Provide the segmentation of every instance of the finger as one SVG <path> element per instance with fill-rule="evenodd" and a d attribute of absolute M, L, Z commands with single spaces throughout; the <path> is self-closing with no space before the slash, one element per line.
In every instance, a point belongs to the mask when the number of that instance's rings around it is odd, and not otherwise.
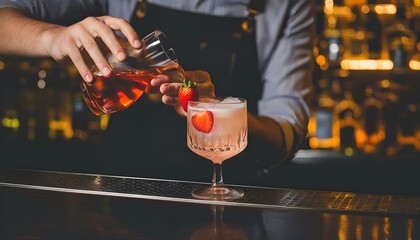
<path fill-rule="evenodd" d="M 130 23 L 124 19 L 120 18 L 116 18 L 108 16 L 104 16 L 102 17 L 98 17 L 99 20 L 103 22 L 114 30 L 119 30 L 125 35 L 132 46 L 136 48 L 140 48 L 141 46 L 141 42 L 139 37 L 137 33 Z"/>
<path fill-rule="evenodd" d="M 87 82 L 91 82 L 93 79 L 92 73 L 84 61 L 79 49 L 76 45 L 69 45 L 68 48 L 68 55 L 72 61 L 75 66 L 78 70 L 82 78 Z"/>
<path fill-rule="evenodd" d="M 180 88 L 182 84 L 180 83 L 165 83 L 160 86 L 160 92 L 165 95 L 174 96 L 178 96 L 179 88 Z"/>
<path fill-rule="evenodd" d="M 150 85 L 155 87 L 159 87 L 161 85 L 165 83 L 168 83 L 169 81 L 169 77 L 166 75 L 158 75 L 150 81 Z"/>
<path fill-rule="evenodd" d="M 154 86 L 148 85 L 145 90 L 145 92 L 149 94 L 152 93 L 160 93 L 159 88 L 159 86 Z"/>
<path fill-rule="evenodd" d="M 90 57 L 94 62 L 98 69 L 104 76 L 108 76 L 111 72 L 111 67 L 110 67 L 108 62 L 103 55 L 95 40 L 91 35 L 87 34 L 81 34 L 80 36 L 80 40 L 84 48 L 88 53 Z"/>
<path fill-rule="evenodd" d="M 184 79 L 185 77 L 184 72 L 182 68 L 178 66 L 177 68 L 166 71 L 163 73 L 168 77 L 168 81 L 171 82 L 176 82 L 181 83 Z"/>
<path fill-rule="evenodd" d="M 201 95 L 207 96 L 210 97 L 215 97 L 214 89 L 214 85 L 210 82 L 206 82 L 204 83 L 198 83 L 197 85 L 199 89 Z"/>
<path fill-rule="evenodd" d="M 125 60 L 126 56 L 125 50 L 123 48 L 117 38 L 117 37 L 111 28 L 102 22 L 95 18 L 98 23 L 99 21 L 99 24 L 92 24 L 91 34 L 96 37 L 99 37 L 117 60 L 121 61 Z"/>
<path fill-rule="evenodd" d="M 190 79 L 196 82 L 201 96 L 211 97 L 209 98 L 215 97 L 214 88 L 214 86 L 208 73 L 208 72 L 203 71 L 200 70 L 196 71 L 191 71 L 185 72 L 186 79 Z"/>
<path fill-rule="evenodd" d="M 174 105 L 179 104 L 178 98 L 176 97 L 169 96 L 167 95 L 163 95 L 162 98 L 162 103 L 169 105 Z"/>
<path fill-rule="evenodd" d="M 210 76 L 207 72 L 199 70 L 195 71 L 189 71 L 185 72 L 185 77 L 194 81 L 197 83 L 209 82 L 210 80 Z"/>

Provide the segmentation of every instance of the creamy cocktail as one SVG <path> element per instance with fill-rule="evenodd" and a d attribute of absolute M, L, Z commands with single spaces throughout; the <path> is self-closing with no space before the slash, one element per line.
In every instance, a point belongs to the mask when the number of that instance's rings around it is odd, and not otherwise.
<path fill-rule="evenodd" d="M 187 145 L 195 153 L 212 161 L 215 167 L 213 177 L 212 186 L 204 190 L 198 190 L 193 192 L 193 196 L 205 199 L 233 199 L 241 197 L 243 193 L 237 190 L 229 189 L 224 186 L 221 170 L 221 165 L 223 161 L 232 157 L 243 151 L 247 144 L 247 136 L 248 132 L 247 121 L 247 111 L 246 100 L 238 98 L 229 97 L 222 100 L 216 100 L 212 99 L 205 102 L 189 102 L 187 117 Z"/>

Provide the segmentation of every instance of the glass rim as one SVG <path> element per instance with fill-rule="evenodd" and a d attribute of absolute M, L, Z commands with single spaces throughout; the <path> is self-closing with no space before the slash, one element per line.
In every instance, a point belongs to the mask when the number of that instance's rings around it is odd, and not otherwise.
<path fill-rule="evenodd" d="M 227 96 L 227 97 L 223 97 L 209 98 L 204 98 L 202 100 L 194 101 L 188 101 L 188 105 L 193 104 L 210 104 L 215 105 L 213 104 L 224 105 L 229 105 L 246 104 L 247 102 L 248 101 L 244 98 L 239 97 Z M 240 102 L 220 102 L 221 101 L 224 99 L 228 98 L 228 97 L 232 97 L 240 100 Z M 218 102 L 210 102 L 209 100 L 218 100 L 220 101 Z M 202 101 L 204 100 L 205 99 L 207 99 L 208 101 Z"/>
<path fill-rule="evenodd" d="M 154 37 L 155 38 L 159 41 L 161 49 L 168 59 L 178 64 L 178 59 L 168 38 L 167 37 L 161 30 L 157 29 L 152 32 L 152 33 Z"/>

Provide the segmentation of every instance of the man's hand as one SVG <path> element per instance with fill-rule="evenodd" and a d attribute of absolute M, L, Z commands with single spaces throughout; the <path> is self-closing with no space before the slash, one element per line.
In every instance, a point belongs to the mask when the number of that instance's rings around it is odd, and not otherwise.
<path fill-rule="evenodd" d="M 183 79 L 177 74 L 172 74 L 164 75 L 159 75 L 151 81 L 151 87 L 147 89 L 147 93 L 155 93 L 159 92 L 163 94 L 162 99 L 162 103 L 169 105 L 173 105 L 175 109 L 180 115 L 184 116 L 186 115 L 178 99 L 178 91 L 182 84 Z M 207 72 L 198 70 L 200 71 L 187 71 L 184 73 L 186 79 L 193 81 L 197 83 L 197 87 L 201 98 L 215 98 L 214 86 L 211 80 L 210 76 Z"/>
<path fill-rule="evenodd" d="M 101 17 L 89 17 L 68 27 L 63 27 L 59 26 L 49 29 L 44 46 L 47 53 L 57 61 L 60 62 L 69 57 L 74 64 L 85 81 L 90 82 L 93 78 L 91 71 L 84 59 L 81 52 L 85 50 L 99 70 L 106 76 L 110 74 L 112 70 L 108 62 L 105 58 L 97 42 L 98 38 L 102 41 L 118 61 L 124 61 L 127 55 L 119 42 L 114 32 L 119 30 L 125 35 L 132 46 L 139 49 L 141 43 L 139 37 L 136 32 L 128 22 L 124 19 L 107 16 Z"/>

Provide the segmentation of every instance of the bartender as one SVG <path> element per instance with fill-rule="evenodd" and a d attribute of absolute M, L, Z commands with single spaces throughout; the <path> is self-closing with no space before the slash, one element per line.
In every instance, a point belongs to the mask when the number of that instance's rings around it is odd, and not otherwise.
<path fill-rule="evenodd" d="M 95 42 L 95 38 L 101 38 L 118 60 L 124 60 L 126 56 L 113 31 L 120 31 L 129 41 L 133 47 L 140 48 L 140 38 L 157 29 L 165 33 L 172 45 L 188 79 L 197 82 L 201 97 L 234 96 L 247 99 L 248 105 L 249 144 L 244 152 L 224 163 L 225 170 L 230 172 L 225 176 L 237 176 L 239 180 L 268 174 L 284 163 L 292 159 L 306 135 L 309 115 L 309 103 L 312 91 L 312 75 L 313 6 L 311 0 L 220 0 L 187 0 L 183 1 L 163 0 L 124 0 L 118 1 L 100 0 L 0 0 L 0 55 L 49 56 L 60 62 L 69 59 L 73 61 L 84 81 L 90 82 L 94 78 L 81 57 L 81 50 L 86 49 L 92 59 L 105 76 L 112 71 Z M 189 178 L 209 172 L 208 161 L 199 158 L 186 147 L 186 129 L 185 114 L 181 109 L 176 92 L 182 80 L 160 75 L 150 83 L 155 87 L 128 109 L 113 114 L 106 138 L 96 149 L 100 157 L 98 164 L 106 173 L 123 174 L 150 177 Z M 208 175 L 201 179 L 194 179 L 208 181 Z"/>

